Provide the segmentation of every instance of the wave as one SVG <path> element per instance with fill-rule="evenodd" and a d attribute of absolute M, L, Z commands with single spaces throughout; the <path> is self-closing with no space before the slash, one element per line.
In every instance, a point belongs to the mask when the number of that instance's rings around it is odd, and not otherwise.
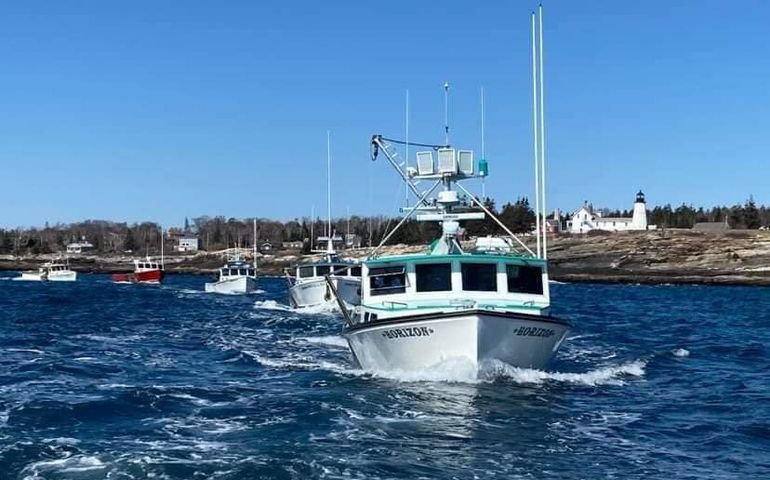
<path fill-rule="evenodd" d="M 294 311 L 290 306 L 280 303 L 274 300 L 262 300 L 254 302 L 254 308 L 268 310 L 273 310 L 289 312 Z"/>
<path fill-rule="evenodd" d="M 26 466 L 21 473 L 25 480 L 33 480 L 49 478 L 51 473 L 77 473 L 106 468 L 106 465 L 96 457 L 84 455 L 76 455 L 58 459 L 39 461 Z"/>
<path fill-rule="evenodd" d="M 690 354 L 689 350 L 682 348 L 677 348 L 671 351 L 673 356 L 682 358 L 684 357 L 688 357 Z"/>
<path fill-rule="evenodd" d="M 308 343 L 323 345 L 348 349 L 348 342 L 343 337 L 330 335 L 331 336 L 306 337 L 302 337 L 296 340 L 304 342 Z"/>

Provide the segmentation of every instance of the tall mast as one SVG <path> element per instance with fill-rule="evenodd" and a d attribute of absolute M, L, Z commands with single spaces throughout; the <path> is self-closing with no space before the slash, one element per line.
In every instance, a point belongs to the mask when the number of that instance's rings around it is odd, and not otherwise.
<path fill-rule="evenodd" d="M 310 249 L 313 250 L 315 244 L 314 235 L 315 213 L 315 207 L 314 203 L 311 207 L 311 213 L 310 234 Z"/>
<path fill-rule="evenodd" d="M 449 136 L 448 113 L 448 100 L 449 84 L 445 81 L 444 88 L 444 118 L 445 140 L 445 145 L 449 145 Z"/>
<path fill-rule="evenodd" d="M 482 85 L 480 94 L 481 108 L 481 159 L 485 159 L 485 108 L 484 89 Z M 482 198 L 485 202 L 486 197 L 485 188 L 485 175 L 482 179 Z"/>
<path fill-rule="evenodd" d="M 540 224 L 540 204 L 539 153 L 538 130 L 538 107 L 537 84 L 536 23 L 535 14 L 533 11 L 531 16 L 532 30 L 532 81 L 533 103 L 533 139 L 535 174 L 535 195 L 536 206 L 535 210 L 536 216 L 536 241 L 537 245 L 536 250 L 538 258 L 541 257 L 541 246 L 540 237 L 541 233 Z"/>
<path fill-rule="evenodd" d="M 546 197 L 545 172 L 545 145 L 544 102 L 544 77 L 543 54 L 543 8 L 541 3 L 539 6 L 539 45 L 540 53 L 539 57 L 540 83 L 540 153 L 541 157 L 540 166 L 541 170 L 540 175 L 541 186 L 540 191 L 542 198 L 541 206 L 543 221 L 542 219 L 543 237 L 543 258 L 547 259 Z"/>
<path fill-rule="evenodd" d="M 165 267 L 164 266 L 164 230 L 162 226 L 161 227 L 161 268 Z"/>
<path fill-rule="evenodd" d="M 331 220 L 331 161 L 330 138 L 330 131 L 327 129 L 327 223 L 328 227 L 327 242 L 327 253 L 331 253 L 333 250 L 332 231 Z"/>
<path fill-rule="evenodd" d="M 253 265 L 256 272 L 257 264 L 257 223 L 256 216 L 253 220 Z"/>

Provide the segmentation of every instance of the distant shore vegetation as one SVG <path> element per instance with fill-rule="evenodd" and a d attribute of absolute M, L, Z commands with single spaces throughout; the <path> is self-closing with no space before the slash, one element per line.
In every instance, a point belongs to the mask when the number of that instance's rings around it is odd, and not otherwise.
<path fill-rule="evenodd" d="M 92 252 L 110 254 L 134 253 L 138 255 L 156 255 L 160 252 L 161 225 L 153 222 L 129 223 L 104 220 L 86 220 L 81 222 L 26 228 L 0 229 L 0 254 L 26 255 L 64 252 L 68 243 L 86 241 L 93 245 Z M 670 205 L 658 206 L 648 210 L 648 223 L 664 228 L 691 228 L 698 222 L 727 222 L 734 229 L 757 229 L 770 226 L 770 206 L 758 206 L 751 196 L 745 203 L 732 206 L 718 206 L 708 209 L 685 204 L 675 207 Z M 201 249 L 212 251 L 221 250 L 235 246 L 250 247 L 253 243 L 253 218 L 239 219 L 234 218 L 201 216 L 185 220 L 183 226 L 167 228 L 164 246 L 166 252 L 171 253 L 179 237 L 193 236 L 199 239 Z M 301 218 L 283 222 L 257 217 L 257 242 L 271 242 L 277 249 L 286 243 L 302 242 L 304 252 L 311 250 L 310 238 L 324 235 L 327 223 L 324 219 Z M 381 216 L 354 216 L 332 220 L 332 230 L 341 237 L 348 233 L 358 237 L 362 245 L 378 244 L 399 223 L 400 218 Z M 524 197 L 498 208 L 492 198 L 485 201 L 486 207 L 497 214 L 503 223 L 514 233 L 525 233 L 534 230 L 535 215 L 528 198 Z M 431 242 L 440 232 L 439 226 L 432 222 L 420 222 L 410 219 L 390 238 L 388 243 L 418 244 Z M 488 217 L 484 220 L 465 222 L 466 236 L 501 235 L 502 229 Z M 631 217 L 632 211 L 602 209 L 603 216 Z M 559 219 L 563 222 L 569 219 L 569 214 Z"/>

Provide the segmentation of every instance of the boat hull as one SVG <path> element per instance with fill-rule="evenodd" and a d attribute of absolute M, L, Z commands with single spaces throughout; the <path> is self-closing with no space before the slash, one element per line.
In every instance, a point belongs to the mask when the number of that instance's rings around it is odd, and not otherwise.
<path fill-rule="evenodd" d="M 292 305 L 296 308 L 310 307 L 322 304 L 333 300 L 332 293 L 328 287 L 325 278 L 320 278 L 298 283 L 296 283 L 289 287 L 289 294 Z M 360 279 L 356 277 L 333 277 L 332 279 L 340 299 L 348 305 L 354 306 L 360 304 Z"/>
<path fill-rule="evenodd" d="M 555 318 L 507 312 L 475 310 L 409 316 L 356 325 L 346 328 L 344 334 L 359 366 L 365 370 L 380 371 L 397 370 L 404 371 L 423 370 L 455 358 L 472 362 L 477 370 L 484 361 L 500 361 L 514 367 L 545 369 L 569 331 L 569 324 Z"/>
<path fill-rule="evenodd" d="M 29 281 L 76 281 L 77 277 L 77 272 L 71 271 L 65 271 L 63 272 L 40 273 L 38 272 L 22 272 L 21 276 L 18 280 Z"/>
<path fill-rule="evenodd" d="M 230 278 L 227 279 L 205 284 L 205 291 L 210 293 L 231 294 L 244 294 L 251 293 L 257 290 L 257 280 L 252 277 L 247 277 Z"/>
<path fill-rule="evenodd" d="M 157 269 L 159 270 L 151 270 L 140 272 L 112 274 L 112 279 L 114 283 L 141 283 L 160 284 L 164 277 L 164 271 Z"/>
<path fill-rule="evenodd" d="M 59 272 L 50 272 L 47 276 L 48 281 L 77 281 L 77 272 L 73 271 L 61 271 Z"/>

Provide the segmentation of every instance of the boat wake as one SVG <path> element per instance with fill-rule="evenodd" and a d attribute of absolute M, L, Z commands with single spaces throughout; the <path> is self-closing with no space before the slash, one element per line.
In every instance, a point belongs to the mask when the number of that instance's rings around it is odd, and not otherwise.
<path fill-rule="evenodd" d="M 263 300 L 254 302 L 254 308 L 268 310 L 288 312 L 301 315 L 336 315 L 338 312 L 337 306 L 333 302 L 329 302 L 313 306 L 298 308 L 295 309 L 288 305 L 280 303 L 274 300 Z"/>
<path fill-rule="evenodd" d="M 251 351 L 244 351 L 244 353 L 264 367 L 276 369 L 303 370 L 326 370 L 332 373 L 361 377 L 384 379 L 407 383 L 418 382 L 464 383 L 477 384 L 497 382 L 509 382 L 521 385 L 539 385 L 553 383 L 591 386 L 610 385 L 624 385 L 629 378 L 639 378 L 644 376 L 647 362 L 643 360 L 636 360 L 616 365 L 608 365 L 584 372 L 555 372 L 515 367 L 499 361 L 493 361 L 482 364 L 478 370 L 471 360 L 464 358 L 453 358 L 427 368 L 413 371 L 395 370 L 364 370 L 329 361 L 321 361 L 309 356 L 292 356 L 281 358 L 273 358 Z M 337 337 L 310 337 L 302 340 L 312 343 L 318 343 L 342 347 L 344 339 Z"/>

